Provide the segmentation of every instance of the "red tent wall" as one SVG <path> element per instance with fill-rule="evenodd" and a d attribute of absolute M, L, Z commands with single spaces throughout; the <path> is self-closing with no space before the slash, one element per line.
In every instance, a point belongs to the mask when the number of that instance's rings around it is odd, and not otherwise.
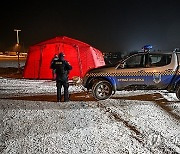
<path fill-rule="evenodd" d="M 82 78 L 89 69 L 94 68 L 105 65 L 104 59 L 102 53 L 98 50 L 85 43 L 66 37 L 57 37 L 40 43 L 30 47 L 25 67 L 23 76 L 25 77 L 23 78 L 36 79 L 52 79 L 52 71 L 50 68 L 50 64 L 55 54 L 62 52 L 65 54 L 65 59 L 70 62 L 73 68 L 69 76 L 71 80 L 73 76 L 78 76 Z"/>
<path fill-rule="evenodd" d="M 50 78 L 52 75 L 52 71 L 50 69 L 50 65 L 52 58 L 56 52 L 56 44 L 48 44 L 46 45 L 39 50 L 41 50 L 40 65 L 38 71 L 39 69 L 39 77 L 37 78 L 42 79 Z M 51 51 L 53 52 L 48 52 Z"/>
<path fill-rule="evenodd" d="M 65 44 L 61 44 L 63 45 L 62 50 L 65 55 L 65 59 L 72 65 L 73 69 L 74 70 L 70 71 L 69 77 L 71 78 L 75 76 L 80 76 L 80 69 L 78 57 L 78 53 L 76 49 L 77 48 L 75 48 L 71 45 Z"/>
<path fill-rule="evenodd" d="M 41 56 L 39 47 L 37 46 L 32 46 L 34 47 L 30 47 L 26 62 L 25 69 L 23 73 L 25 74 L 23 76 L 26 78 L 32 78 L 37 79 L 39 76 L 39 71 L 38 71 L 40 63 L 40 56 Z"/>

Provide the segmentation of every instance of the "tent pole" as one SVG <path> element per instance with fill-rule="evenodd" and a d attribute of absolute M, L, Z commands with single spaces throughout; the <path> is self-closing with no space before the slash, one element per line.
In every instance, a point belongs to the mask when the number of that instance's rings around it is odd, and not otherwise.
<path fill-rule="evenodd" d="M 79 47 L 76 45 L 76 47 L 78 54 L 78 58 L 80 69 L 80 77 L 82 77 L 82 72 L 83 74 L 82 69 L 82 65 L 80 57 Z"/>
<path fill-rule="evenodd" d="M 45 46 L 41 46 L 40 49 L 40 55 L 39 66 L 38 79 L 40 79 L 40 75 L 42 62 L 42 53 Z"/>

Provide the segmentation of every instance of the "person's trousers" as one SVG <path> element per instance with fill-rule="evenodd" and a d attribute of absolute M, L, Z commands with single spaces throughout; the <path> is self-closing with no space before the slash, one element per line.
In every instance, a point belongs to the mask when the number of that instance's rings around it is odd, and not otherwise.
<path fill-rule="evenodd" d="M 68 101 L 69 99 L 69 92 L 68 91 L 69 85 L 68 81 L 63 81 L 59 80 L 57 81 L 56 82 L 57 86 L 56 84 L 57 88 L 57 99 L 58 103 L 60 101 L 62 101 L 62 91 L 61 90 L 63 85 L 64 91 L 64 101 Z"/>

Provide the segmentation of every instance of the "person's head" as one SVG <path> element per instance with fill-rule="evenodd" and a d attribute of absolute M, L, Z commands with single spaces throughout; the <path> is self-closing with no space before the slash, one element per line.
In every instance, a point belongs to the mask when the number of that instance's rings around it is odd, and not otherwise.
<path fill-rule="evenodd" d="M 60 52 L 58 56 L 60 59 L 63 59 L 65 55 L 63 54 L 65 53 Z"/>

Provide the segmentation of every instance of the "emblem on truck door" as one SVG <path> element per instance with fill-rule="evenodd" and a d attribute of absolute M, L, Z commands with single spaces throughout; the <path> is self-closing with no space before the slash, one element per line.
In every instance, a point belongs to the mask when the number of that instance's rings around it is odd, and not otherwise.
<path fill-rule="evenodd" d="M 156 84 L 161 82 L 161 74 L 159 73 L 155 73 L 153 76 L 153 80 Z"/>

